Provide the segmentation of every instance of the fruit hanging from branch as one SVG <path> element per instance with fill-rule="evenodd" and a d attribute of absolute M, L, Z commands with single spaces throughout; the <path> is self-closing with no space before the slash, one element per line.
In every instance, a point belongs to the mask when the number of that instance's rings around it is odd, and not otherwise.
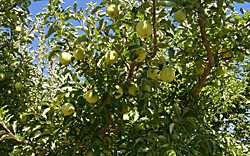
<path fill-rule="evenodd" d="M 4 81 L 6 77 L 4 73 L 0 73 L 0 81 Z"/>
<path fill-rule="evenodd" d="M 70 103 L 65 103 L 62 107 L 62 111 L 65 117 L 66 116 L 71 116 L 75 111 L 75 107 Z"/>
<path fill-rule="evenodd" d="M 16 82 L 15 85 L 15 89 L 19 91 L 20 90 L 23 88 L 23 84 L 20 82 Z"/>
<path fill-rule="evenodd" d="M 158 69 L 149 69 L 147 72 L 147 77 L 151 79 L 156 80 L 158 79 L 158 75 L 159 71 Z"/>
<path fill-rule="evenodd" d="M 72 59 L 72 55 L 70 53 L 66 52 L 62 52 L 61 56 L 60 57 L 60 62 L 62 65 L 66 65 L 70 64 Z"/>
<path fill-rule="evenodd" d="M 18 26 L 15 27 L 15 31 L 20 32 L 22 31 L 22 27 L 18 25 Z"/>
<path fill-rule="evenodd" d="M 91 104 L 95 104 L 98 100 L 98 97 L 95 95 L 94 94 L 93 90 L 88 90 L 90 91 L 87 91 L 84 95 L 85 100 L 89 103 Z"/>
<path fill-rule="evenodd" d="M 109 64 L 113 64 L 117 61 L 118 57 L 118 56 L 117 52 L 113 51 L 111 51 L 107 52 L 104 56 L 105 62 Z"/>
<path fill-rule="evenodd" d="M 138 91 L 138 85 L 134 83 L 131 83 L 128 88 L 128 91 L 129 95 L 136 96 L 136 95 Z"/>
<path fill-rule="evenodd" d="M 182 22 L 186 19 L 186 14 L 184 10 L 182 9 L 181 9 L 176 12 L 175 13 L 175 19 L 179 22 L 181 23 Z"/>
<path fill-rule="evenodd" d="M 160 71 L 159 75 L 159 79 L 165 82 L 172 82 L 175 78 L 175 70 L 173 68 L 169 67 L 165 67 Z"/>
<path fill-rule="evenodd" d="M 200 66 L 198 67 L 196 67 L 195 70 L 195 74 L 198 75 L 202 75 L 204 72 L 204 67 Z"/>
<path fill-rule="evenodd" d="M 143 50 L 139 50 L 136 52 L 136 56 L 137 56 L 135 60 L 135 62 L 139 63 L 143 62 L 146 58 L 147 54 L 147 52 Z"/>
<path fill-rule="evenodd" d="M 118 5 L 112 4 L 110 4 L 106 9 L 106 13 L 107 13 L 109 17 L 113 18 L 117 18 L 115 17 L 119 16 L 119 10 Z"/>
<path fill-rule="evenodd" d="M 84 52 L 83 48 L 78 48 L 73 54 L 73 55 L 76 61 L 77 60 L 78 61 L 83 59 L 84 57 Z"/>
<path fill-rule="evenodd" d="M 115 93 L 114 97 L 115 95 L 115 99 L 118 99 L 122 97 L 123 95 L 123 90 L 121 86 L 117 85 L 115 87 L 116 89 L 114 95 Z"/>
<path fill-rule="evenodd" d="M 152 35 L 153 28 L 151 24 L 147 21 L 141 21 L 137 23 L 136 27 L 136 31 L 138 35 L 142 38 L 146 38 Z"/>

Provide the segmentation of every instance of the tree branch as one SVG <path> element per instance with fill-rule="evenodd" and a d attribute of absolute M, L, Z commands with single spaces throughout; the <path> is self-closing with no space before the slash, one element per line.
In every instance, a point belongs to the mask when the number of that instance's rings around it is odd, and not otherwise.
<path fill-rule="evenodd" d="M 152 16 L 153 30 L 153 37 L 152 35 L 153 39 L 152 37 L 153 43 L 153 47 L 152 45 L 153 49 L 152 58 L 156 55 L 158 49 L 157 42 L 157 30 L 156 26 L 157 28 L 156 21 L 156 1 L 158 0 L 153 0 L 152 12 Z"/>
<path fill-rule="evenodd" d="M 208 76 L 214 64 L 214 58 L 210 43 L 209 42 L 208 37 L 206 33 L 206 19 L 205 14 L 203 9 L 200 9 L 198 13 L 198 22 L 200 29 L 200 30 L 202 41 L 203 44 L 207 53 L 207 57 L 208 61 L 204 70 L 204 73 L 200 76 L 198 81 L 196 85 L 194 87 L 192 91 L 192 95 L 194 96 L 198 96 L 199 95 L 202 88 L 205 84 Z"/>

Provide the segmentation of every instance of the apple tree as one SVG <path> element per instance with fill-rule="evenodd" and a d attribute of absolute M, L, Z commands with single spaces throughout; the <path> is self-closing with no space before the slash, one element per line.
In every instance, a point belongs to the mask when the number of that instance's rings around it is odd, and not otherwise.
<path fill-rule="evenodd" d="M 40 94 L 38 94 L 36 87 L 39 87 L 39 79 L 41 80 L 42 73 L 32 64 L 33 58 L 32 54 L 30 52 L 32 42 L 34 38 L 32 22 L 29 18 L 29 13 L 28 8 L 31 2 L 32 1 L 6 0 L 1 0 L 0 3 L 0 74 L 0 147 L 0 155 L 6 155 L 13 150 L 14 146 L 17 145 L 24 144 L 23 138 L 20 127 L 24 127 L 26 124 L 26 117 L 37 104 Z"/>
<path fill-rule="evenodd" d="M 29 116 L 24 125 L 20 125 L 18 131 L 23 137 L 23 144 L 16 145 L 11 155 L 108 155 L 179 155 L 225 155 L 240 156 L 249 155 L 249 107 L 250 101 L 249 90 L 249 58 L 250 12 L 243 9 L 239 11 L 235 10 L 235 2 L 243 3 L 247 1 L 221 0 L 217 1 L 185 0 L 170 1 L 162 0 L 118 0 L 108 1 L 104 0 L 99 3 L 91 2 L 87 4 L 74 2 L 70 6 L 65 6 L 62 0 L 50 0 L 45 10 L 37 15 L 35 26 L 39 41 L 39 64 L 46 66 L 48 70 L 47 78 L 42 81 L 42 91 L 36 90 L 44 96 L 38 104 L 34 113 Z"/>

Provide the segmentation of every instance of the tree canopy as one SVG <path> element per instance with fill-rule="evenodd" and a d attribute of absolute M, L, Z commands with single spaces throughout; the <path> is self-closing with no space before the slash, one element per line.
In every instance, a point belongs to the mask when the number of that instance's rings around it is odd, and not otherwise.
<path fill-rule="evenodd" d="M 0 0 L 0 138 L 0 155 L 21 156 L 42 156 L 46 155 L 71 156 L 85 155 L 90 156 L 112 156 L 116 155 L 137 156 L 232 156 L 246 156 L 250 154 L 250 60 L 250 11 L 243 8 L 236 10 L 235 6 L 242 2 L 250 6 L 249 0 L 103 0 L 99 3 L 92 1 L 88 3 L 72 1 L 71 5 L 65 5 L 63 0 L 49 0 L 45 8 L 35 16 L 30 13 L 29 6 L 36 1 L 24 0 Z"/>

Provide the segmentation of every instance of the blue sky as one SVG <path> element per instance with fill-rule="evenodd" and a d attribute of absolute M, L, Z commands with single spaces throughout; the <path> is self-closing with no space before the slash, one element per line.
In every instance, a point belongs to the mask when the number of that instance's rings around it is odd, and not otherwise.
<path fill-rule="evenodd" d="M 48 2 L 48 0 L 41 0 L 36 2 L 35 3 L 34 1 L 30 7 L 30 10 L 33 15 L 38 13 L 43 9 L 41 8 L 45 7 Z M 79 5 L 79 6 L 83 7 L 87 5 L 86 4 L 92 1 L 100 3 L 102 1 L 100 0 L 76 0 Z M 64 2 L 64 6 L 68 6 L 74 3 L 74 0 L 64 0 L 65 4 Z"/>
<path fill-rule="evenodd" d="M 45 7 L 48 2 L 48 0 L 40 0 L 42 1 L 33 2 L 31 6 L 30 5 L 30 10 L 33 15 L 34 15 L 41 11 L 43 7 Z M 100 0 L 75 0 L 77 1 L 79 5 L 84 7 L 85 5 L 91 1 L 94 1 L 99 3 L 102 1 Z M 241 7 L 249 10 L 250 12 L 250 3 L 246 3 L 244 4 L 236 4 L 235 6 L 238 11 Z M 65 2 L 65 4 L 63 5 L 67 6 L 71 4 L 73 4 L 74 0 L 64 0 Z"/>

